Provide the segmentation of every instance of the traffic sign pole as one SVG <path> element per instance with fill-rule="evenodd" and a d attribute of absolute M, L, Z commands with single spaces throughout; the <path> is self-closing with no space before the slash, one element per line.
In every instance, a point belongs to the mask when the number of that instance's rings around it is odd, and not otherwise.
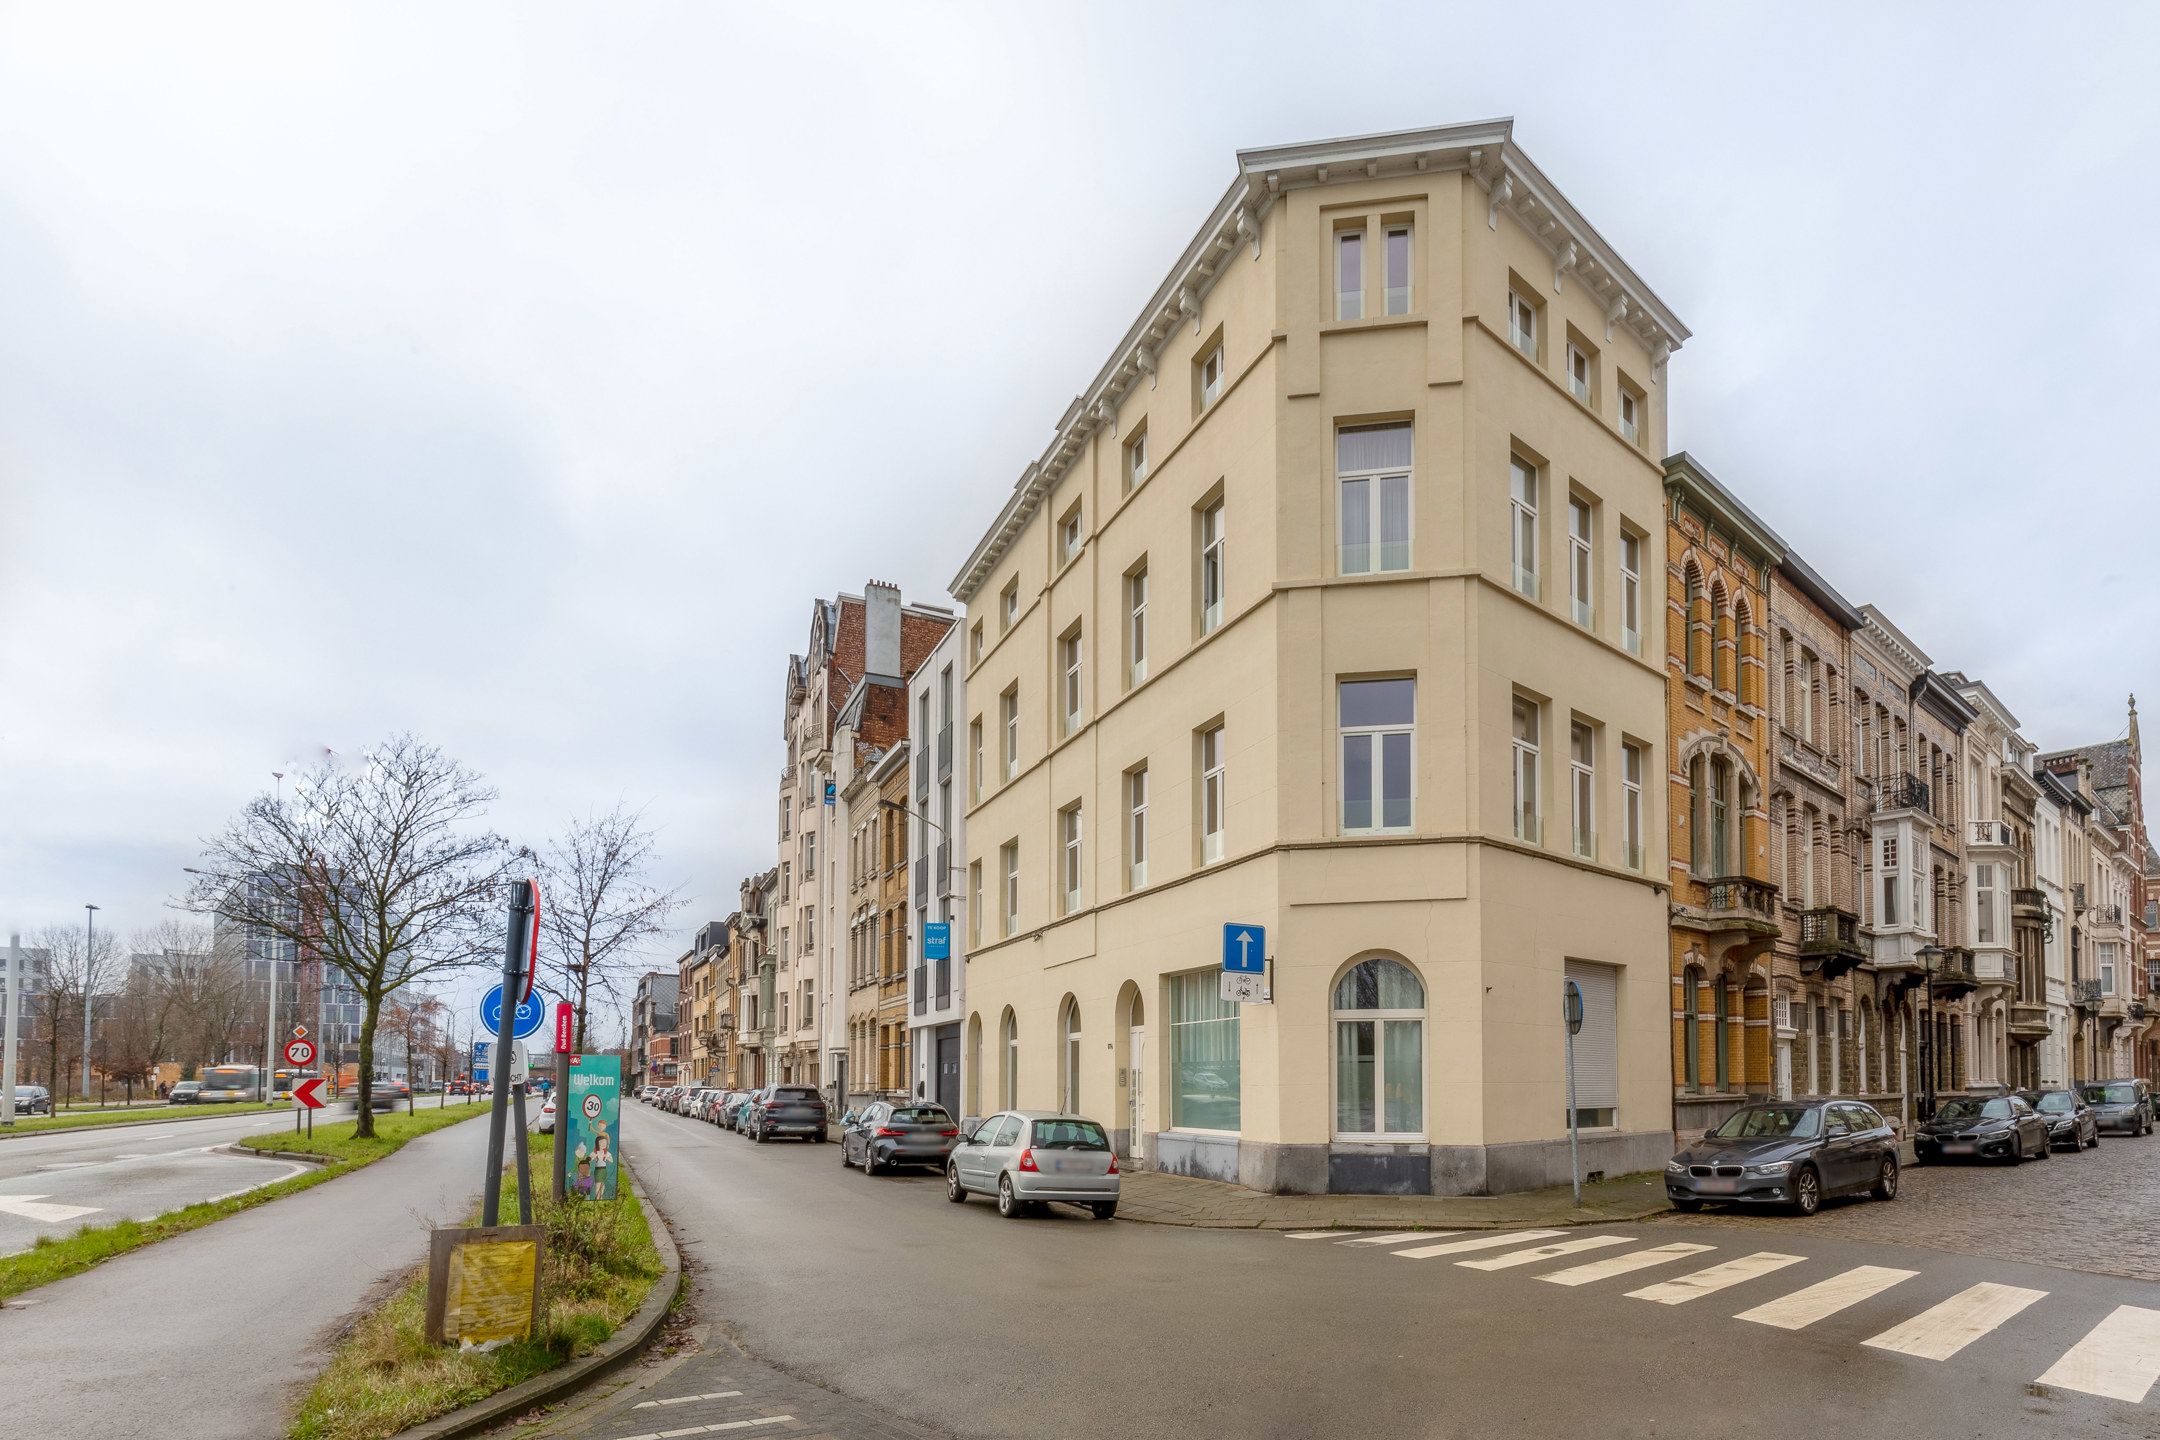
<path fill-rule="evenodd" d="M 1571 1176 L 1575 1209 L 1581 1209 L 1581 1170 L 1579 1158 L 1579 1133 L 1573 1044 L 1575 1036 L 1583 1022 L 1584 1005 L 1580 987 L 1571 979 L 1565 979 L 1563 991 L 1563 1016 L 1565 1024 L 1565 1043 L 1567 1095 L 1571 1164 Z"/>
<path fill-rule="evenodd" d="M 574 1007 L 567 1001 L 559 1001 L 555 1013 L 555 1030 L 556 1048 L 553 1099 L 556 1109 L 556 1122 L 552 1145 L 551 1192 L 557 1203 L 566 1199 L 566 1159 L 568 1147 L 564 1142 L 567 1125 L 568 1081 L 569 1060 L 574 1047 Z"/>
<path fill-rule="evenodd" d="M 528 954 L 527 927 L 534 915 L 534 898 L 538 886 L 529 880 L 519 885 L 510 905 L 501 980 L 502 1003 L 498 1004 L 494 1046 L 492 1052 L 493 1092 L 483 1192 L 482 1226 L 491 1228 L 499 1223 L 501 1184 L 506 1126 L 509 1119 L 510 1088 L 507 1062 L 514 1044 L 515 1006 L 508 998 L 518 993 Z M 521 1190 L 521 1205 L 530 1202 Z"/>

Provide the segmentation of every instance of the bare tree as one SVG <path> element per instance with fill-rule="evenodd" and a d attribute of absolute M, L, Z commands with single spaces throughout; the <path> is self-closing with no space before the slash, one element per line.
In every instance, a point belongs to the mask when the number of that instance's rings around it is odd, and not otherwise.
<path fill-rule="evenodd" d="M 72 1072 L 80 1066 L 85 996 L 93 1007 L 91 1021 L 96 1022 L 95 1006 L 116 992 L 125 963 L 116 935 L 100 930 L 92 943 L 85 925 L 46 926 L 36 937 L 36 946 L 50 952 L 51 962 L 45 1006 L 47 1028 L 49 1089 L 56 1098 L 74 1091 L 62 1081 L 62 1061 Z"/>
<path fill-rule="evenodd" d="M 356 1134 L 371 1137 L 374 1040 L 385 1003 L 409 984 L 498 959 L 508 871 L 518 858 L 499 836 L 478 826 L 497 793 L 476 773 L 430 744 L 408 734 L 395 736 L 349 765 L 328 757 L 299 775 L 283 797 L 259 793 L 206 848 L 183 905 L 291 944 L 296 954 L 315 954 L 342 973 L 361 997 Z"/>
<path fill-rule="evenodd" d="M 675 891 L 658 889 L 648 875 L 654 844 L 653 834 L 642 826 L 642 814 L 618 805 L 609 812 L 573 819 L 565 833 L 541 851 L 543 953 L 548 971 L 575 1005 L 575 1049 L 586 1049 L 588 1012 L 596 987 L 603 995 L 619 995 L 619 982 L 634 973 L 641 948 L 665 932 L 670 915 L 683 903 Z"/>

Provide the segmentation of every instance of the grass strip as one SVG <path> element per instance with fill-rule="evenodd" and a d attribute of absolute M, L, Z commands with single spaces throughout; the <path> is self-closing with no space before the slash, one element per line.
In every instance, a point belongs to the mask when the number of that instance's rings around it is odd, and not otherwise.
<path fill-rule="evenodd" d="M 304 1398 L 289 1432 L 290 1440 L 378 1440 L 487 1397 L 595 1350 L 636 1313 L 665 1268 L 627 1173 L 621 1175 L 617 1202 L 552 1201 L 546 1182 L 552 1137 L 534 1136 L 530 1161 L 536 1189 L 534 1219 L 548 1234 L 543 1312 L 537 1336 L 484 1352 L 460 1352 L 456 1347 L 431 1345 L 423 1338 L 427 1271 L 421 1266 L 390 1302 L 364 1316 L 338 1344 L 329 1365 Z M 502 1214 L 513 1221 L 517 1213 L 514 1166 L 506 1170 Z"/>
<path fill-rule="evenodd" d="M 104 1261 L 325 1182 L 394 1152 L 412 1139 L 483 1112 L 484 1104 L 426 1110 L 414 1115 L 377 1115 L 378 1136 L 373 1142 L 352 1141 L 350 1120 L 317 1126 L 313 1152 L 334 1156 L 333 1164 L 216 1201 L 193 1204 L 147 1220 L 126 1220 L 84 1227 L 65 1237 L 42 1236 L 29 1251 L 0 1258 L 0 1301 L 88 1270 Z M 252 1148 L 275 1150 L 294 1139 L 289 1134 L 261 1137 Z"/>
<path fill-rule="evenodd" d="M 0 1139 L 29 1134 L 92 1128 L 119 1123 L 143 1123 L 153 1118 L 157 1121 L 192 1121 L 243 1114 L 290 1111 L 286 1103 L 266 1104 L 227 1104 L 167 1107 L 167 1113 L 159 1113 L 154 1106 L 113 1110 L 63 1111 L 50 1116 L 18 1117 L 12 1127 L 0 1130 Z"/>

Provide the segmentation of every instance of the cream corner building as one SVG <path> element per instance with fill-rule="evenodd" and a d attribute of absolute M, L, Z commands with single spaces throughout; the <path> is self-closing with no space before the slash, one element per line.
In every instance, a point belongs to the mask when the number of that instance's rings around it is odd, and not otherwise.
<path fill-rule="evenodd" d="M 1136 1161 L 1274 1191 L 1498 1192 L 1561 1182 L 1569 1173 L 1562 979 L 1576 979 L 1589 1002 L 1576 1065 L 1585 1169 L 1618 1173 L 1656 1167 L 1670 1154 L 1663 472 L 1666 358 L 1688 332 L 1518 148 L 1502 121 L 1242 153 L 1230 188 L 991 525 L 951 587 L 968 608 L 964 750 L 968 952 L 965 1110 L 1068 1105 L 1101 1119 Z M 1272 999 L 1239 1005 L 1220 998 L 1224 925 L 1266 925 Z"/>

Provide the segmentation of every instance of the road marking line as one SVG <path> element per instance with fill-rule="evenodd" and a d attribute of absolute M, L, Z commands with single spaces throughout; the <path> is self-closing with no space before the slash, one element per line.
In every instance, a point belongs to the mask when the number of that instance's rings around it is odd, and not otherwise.
<path fill-rule="evenodd" d="M 639 1402 L 632 1407 L 638 1409 L 665 1407 L 724 1398 L 735 1398 L 741 1396 L 742 1392 L 737 1390 L 682 1396 Z"/>
<path fill-rule="evenodd" d="M 1947 1359 L 2044 1296 L 2047 1292 L 1984 1282 L 1955 1295 L 1894 1328 L 1863 1341 L 1866 1346 L 1937 1360 Z"/>
<path fill-rule="evenodd" d="M 1630 1298 L 1639 1298 L 1669 1305 L 1681 1304 L 1803 1261 L 1805 1257 L 1774 1252 L 1759 1252 L 1635 1291 L 1627 1292 Z"/>
<path fill-rule="evenodd" d="M 43 1223 L 58 1224 L 86 1215 L 98 1212 L 99 1207 L 88 1207 L 51 1203 L 39 1203 L 44 1197 L 36 1195 L 20 1196 L 0 1195 L 0 1212 Z"/>
<path fill-rule="evenodd" d="M 1628 1243 L 1629 1237 L 1613 1235 L 1586 1237 L 1537 1246 L 1497 1256 L 1455 1262 L 1460 1266 L 1493 1271 L 1555 1258 L 1574 1253 Z"/>
<path fill-rule="evenodd" d="M 1330 1238 L 1356 1234 L 1356 1231 L 1332 1230 L 1285 1233 L 1285 1238 L 1297 1240 L 1304 1240 Z"/>
<path fill-rule="evenodd" d="M 1565 1233 L 1558 1230 L 1529 1230 L 1519 1232 L 1492 1234 L 1435 1245 L 1391 1251 L 1392 1255 L 1399 1258 L 1423 1258 L 1488 1249 L 1495 1249 L 1531 1241 L 1548 1239 Z"/>
<path fill-rule="evenodd" d="M 1795 1331 L 1882 1292 L 1919 1273 L 1911 1270 L 1862 1265 L 1741 1313 L 1734 1318 Z"/>
<path fill-rule="evenodd" d="M 1611 1257 L 1536 1277 L 1547 1282 L 1569 1286 L 1576 1286 L 1618 1276 L 1713 1250 L 1715 1246 L 1704 1244 L 1676 1243 Z"/>
<path fill-rule="evenodd" d="M 2037 1383 L 2137 1403 L 2143 1402 L 2156 1378 L 2160 1378 L 2160 1311 L 2125 1305 L 2114 1310 L 2042 1375 Z"/>
<path fill-rule="evenodd" d="M 749 1428 L 791 1422 L 795 1418 L 791 1415 L 780 1415 L 733 1421 L 620 1437 L 619 1440 L 673 1440 L 679 1437 L 728 1432 Z"/>
<path fill-rule="evenodd" d="M 1436 1232 L 1428 1230 L 1416 1232 L 1403 1232 L 1364 1236 L 1338 1241 L 1343 1246 L 1373 1246 L 1397 1244 L 1415 1240 L 1430 1240 L 1461 1233 L 1457 1232 Z"/>

